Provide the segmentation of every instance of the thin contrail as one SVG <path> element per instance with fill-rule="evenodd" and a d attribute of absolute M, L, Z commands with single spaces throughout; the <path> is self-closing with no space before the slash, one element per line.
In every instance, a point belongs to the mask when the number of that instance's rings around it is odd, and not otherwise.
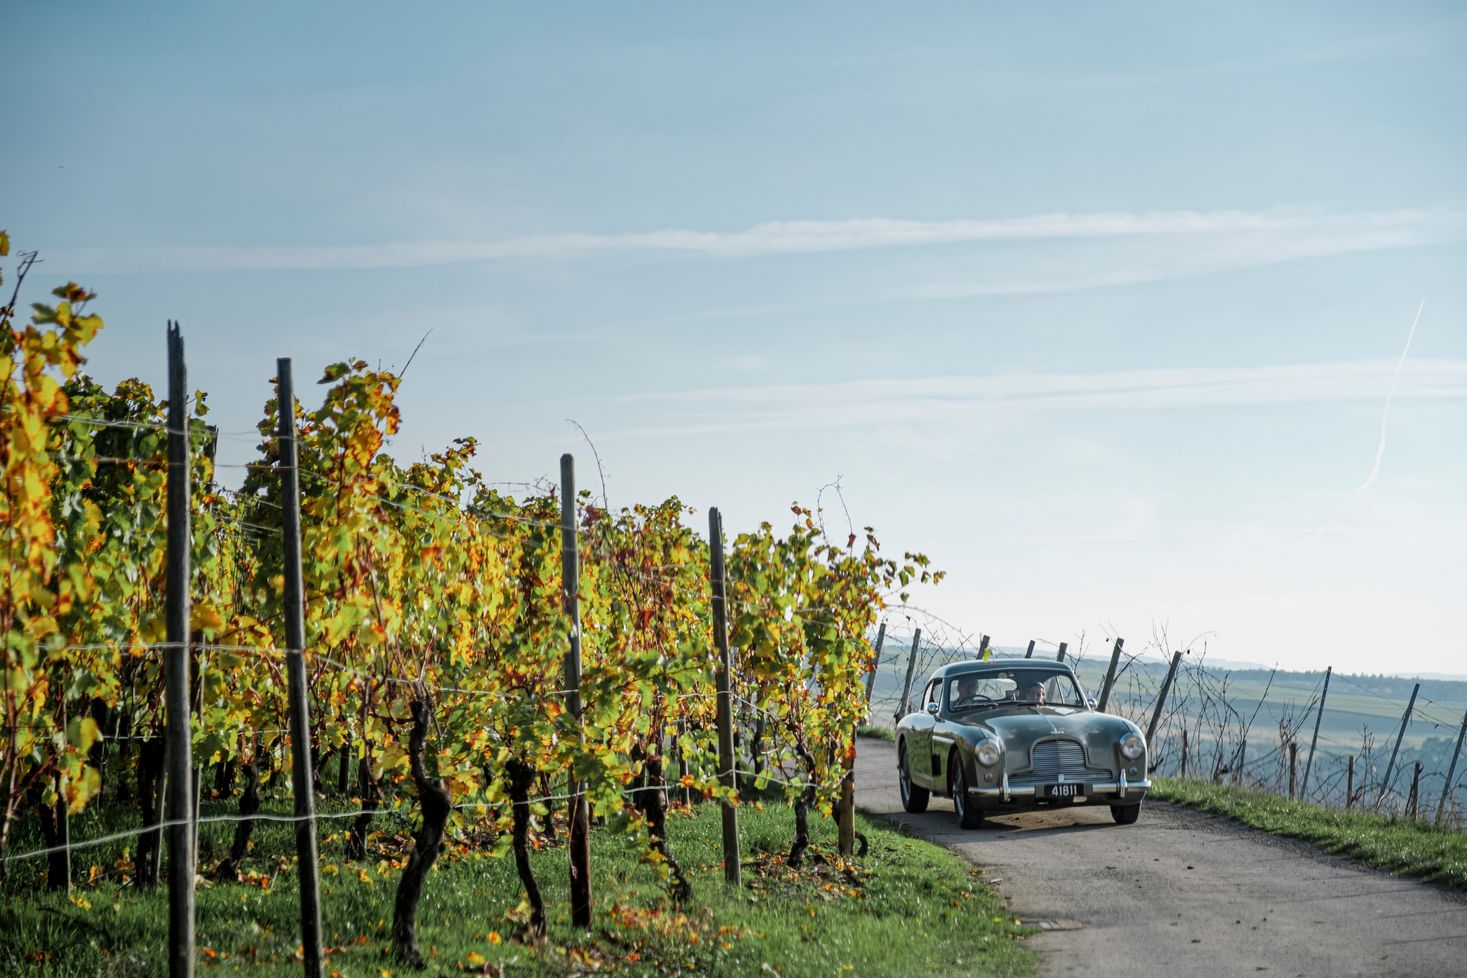
<path fill-rule="evenodd" d="M 1380 437 L 1372 471 L 1364 482 L 1357 488 L 1356 492 L 1366 492 L 1375 481 L 1381 469 L 1384 453 L 1386 449 L 1388 424 L 1392 402 L 1396 392 L 1400 374 L 1410 349 L 1414 335 L 1425 305 L 1424 297 L 1419 306 L 1407 337 L 1406 343 L 1395 369 L 1390 390 L 1385 403 L 1381 425 Z"/>

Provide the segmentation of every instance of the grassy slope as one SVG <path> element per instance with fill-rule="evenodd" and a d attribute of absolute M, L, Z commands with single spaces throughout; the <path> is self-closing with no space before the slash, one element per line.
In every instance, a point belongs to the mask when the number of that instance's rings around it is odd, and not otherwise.
<path fill-rule="evenodd" d="M 1031 956 L 1013 940 L 1019 930 L 996 895 L 979 884 L 971 867 L 951 853 L 863 820 L 872 848 L 850 878 L 829 860 L 835 842 L 830 824 L 817 825 L 815 865 L 796 875 L 777 857 L 788 845 L 793 819 L 787 807 L 741 808 L 746 887 L 731 893 L 722 883 L 718 808 L 707 805 L 695 813 L 675 814 L 670 823 L 673 850 L 692 877 L 697 896 L 684 915 L 667 906 L 654 873 L 607 832 L 593 832 L 592 857 L 597 910 L 592 936 L 575 933 L 567 924 L 565 855 L 560 849 L 536 853 L 536 870 L 551 909 L 550 941 L 533 947 L 515 941 L 520 892 L 511 861 L 468 854 L 438 862 L 419 911 L 420 941 L 432 964 L 426 974 L 489 973 L 503 962 L 510 976 L 579 974 L 608 969 L 627 975 L 917 976 L 930 974 L 1019 975 L 1031 970 Z M 0 913 L 0 974 L 132 976 L 162 974 L 166 929 L 166 889 L 142 895 L 107 879 L 76 890 L 90 910 L 61 896 L 22 891 L 26 881 L 12 877 Z M 197 896 L 200 975 L 297 975 L 295 875 L 288 863 L 288 834 L 265 829 L 248 868 L 257 876 L 250 884 L 201 886 Z M 323 917 L 329 952 L 327 972 L 356 977 L 412 974 L 387 957 L 387 930 L 398 873 L 387 863 L 339 864 L 340 842 L 324 842 Z M 84 860 L 78 858 L 81 879 L 88 875 Z"/>
<path fill-rule="evenodd" d="M 1305 840 L 1327 851 L 1343 855 L 1398 873 L 1467 890 L 1467 835 L 1448 829 L 1440 829 L 1412 820 L 1360 811 L 1345 812 L 1289 799 L 1261 791 L 1173 778 L 1158 778 L 1153 781 L 1151 797 L 1221 815 L 1274 834 Z"/>

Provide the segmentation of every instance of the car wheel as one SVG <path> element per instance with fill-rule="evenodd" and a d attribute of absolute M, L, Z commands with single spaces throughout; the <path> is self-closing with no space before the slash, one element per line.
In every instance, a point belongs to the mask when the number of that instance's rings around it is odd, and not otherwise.
<path fill-rule="evenodd" d="M 904 810 L 909 813 L 922 813 L 926 811 L 930 800 L 930 793 L 928 789 L 915 785 L 911 780 L 906 746 L 903 741 L 899 754 L 899 787 Z"/>
<path fill-rule="evenodd" d="M 1117 824 L 1126 825 L 1134 824 L 1138 819 L 1141 808 L 1141 803 L 1130 805 L 1111 805 L 1110 809 L 1114 820 Z"/>
<path fill-rule="evenodd" d="M 982 810 L 973 804 L 968 795 L 965 769 L 960 757 L 954 753 L 949 762 L 949 788 L 960 827 L 966 830 L 976 829 L 981 825 L 984 816 Z"/>

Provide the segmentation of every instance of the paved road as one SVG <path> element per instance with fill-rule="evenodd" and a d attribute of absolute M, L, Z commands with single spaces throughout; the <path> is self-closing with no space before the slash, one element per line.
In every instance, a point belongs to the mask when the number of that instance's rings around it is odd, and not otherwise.
<path fill-rule="evenodd" d="M 1080 808 L 1054 813 L 1003 816 L 974 831 L 959 830 L 948 800 L 935 797 L 927 814 L 904 814 L 896 786 L 895 748 L 884 742 L 861 737 L 857 750 L 857 804 L 863 811 L 908 825 L 912 834 L 945 845 L 978 865 L 1008 900 L 1013 914 L 1047 929 L 1030 940 L 1041 957 L 1039 974 L 1102 976 L 1286 976 L 1409 975 L 1427 978 L 1467 975 L 1467 898 L 1435 887 L 1382 874 L 1299 843 L 1247 829 L 1220 818 L 1148 801 L 1136 826 L 1115 827 L 1107 808 Z"/>

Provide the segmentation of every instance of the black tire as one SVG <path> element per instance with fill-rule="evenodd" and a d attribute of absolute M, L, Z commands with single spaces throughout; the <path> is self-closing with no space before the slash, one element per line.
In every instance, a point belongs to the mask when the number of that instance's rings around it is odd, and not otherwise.
<path fill-rule="evenodd" d="M 1115 823 L 1121 825 L 1131 825 L 1137 821 L 1141 808 L 1141 803 L 1127 805 L 1111 805 L 1110 809 Z"/>
<path fill-rule="evenodd" d="M 906 745 L 903 741 L 899 751 L 899 787 L 904 810 L 909 813 L 920 814 L 927 810 L 930 799 L 930 790 L 916 785 L 910 779 Z"/>
<path fill-rule="evenodd" d="M 955 752 L 949 759 L 949 789 L 960 828 L 966 830 L 978 829 L 983 821 L 984 813 L 968 799 L 966 775 L 964 766 L 959 755 Z"/>

